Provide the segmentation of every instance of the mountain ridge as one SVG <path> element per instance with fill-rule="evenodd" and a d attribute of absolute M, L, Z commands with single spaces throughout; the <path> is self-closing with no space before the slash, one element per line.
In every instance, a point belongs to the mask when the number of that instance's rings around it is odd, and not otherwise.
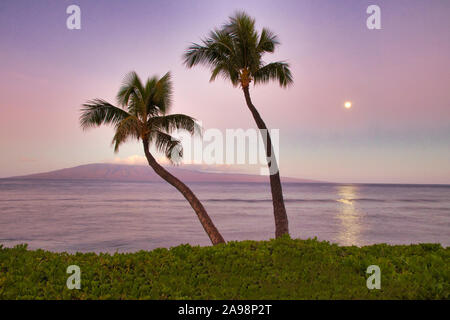
<path fill-rule="evenodd" d="M 88 164 L 46 172 L 27 175 L 10 177 L 5 179 L 22 179 L 45 180 L 94 180 L 115 181 L 138 182 L 159 182 L 163 181 L 149 166 L 141 165 L 114 164 L 102 163 L 95 163 L 93 164 Z M 191 169 L 176 167 L 164 167 L 171 173 L 184 182 L 239 182 L 243 183 L 250 182 L 269 182 L 269 176 L 234 173 L 227 173 L 209 172 Z M 290 183 L 318 183 L 321 181 L 284 177 L 282 177 L 283 182 Z"/>

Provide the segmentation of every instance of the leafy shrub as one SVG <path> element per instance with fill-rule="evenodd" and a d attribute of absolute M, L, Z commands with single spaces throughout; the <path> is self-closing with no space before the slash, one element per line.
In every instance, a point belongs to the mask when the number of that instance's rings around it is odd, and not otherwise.
<path fill-rule="evenodd" d="M 150 252 L 143 251 L 123 254 L 98 254 L 90 253 L 80 254 L 54 253 L 41 250 L 31 251 L 24 245 L 8 248 L 0 247 L 0 299 L 448 299 L 450 290 L 449 281 L 449 267 L 450 249 L 434 244 L 426 244 L 402 246 L 392 246 L 381 244 L 364 247 L 344 247 L 315 240 L 295 240 L 286 237 L 275 240 L 258 242 L 252 241 L 234 242 L 213 247 L 195 247 L 183 245 L 169 249 L 157 249 Z M 369 290 L 366 286 L 366 270 L 369 265 L 378 265 L 381 270 L 381 290 Z M 69 290 L 65 284 L 70 275 L 65 272 L 69 265 L 78 265 L 81 269 L 81 290 Z"/>

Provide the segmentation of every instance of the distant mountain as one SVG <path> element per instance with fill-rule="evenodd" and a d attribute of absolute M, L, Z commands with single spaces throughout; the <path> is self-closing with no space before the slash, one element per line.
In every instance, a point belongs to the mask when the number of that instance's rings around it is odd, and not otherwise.
<path fill-rule="evenodd" d="M 64 179 L 73 180 L 77 179 L 88 180 L 123 181 L 146 182 L 157 182 L 164 181 L 148 166 L 138 165 L 102 164 L 88 164 L 54 171 L 23 176 L 13 177 L 15 179 L 41 179 L 60 180 Z M 269 182 L 269 176 L 227 173 L 217 173 L 200 171 L 188 169 L 184 169 L 179 167 L 166 167 L 166 169 L 184 182 Z M 313 183 L 318 181 L 290 178 L 282 178 L 282 182 Z"/>

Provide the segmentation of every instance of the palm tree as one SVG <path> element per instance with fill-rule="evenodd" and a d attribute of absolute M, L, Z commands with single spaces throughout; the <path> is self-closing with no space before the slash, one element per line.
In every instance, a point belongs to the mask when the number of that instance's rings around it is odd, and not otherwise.
<path fill-rule="evenodd" d="M 203 40 L 201 44 L 192 44 L 184 54 L 184 63 L 189 68 L 201 64 L 210 67 L 212 73 L 210 81 L 214 81 L 219 76 L 231 81 L 234 87 L 240 86 L 243 91 L 247 105 L 262 135 L 265 144 L 270 174 L 270 180 L 276 228 L 276 238 L 289 233 L 288 220 L 284 203 L 282 189 L 278 167 L 270 135 L 264 122 L 251 100 L 249 87 L 252 80 L 255 85 L 266 83 L 272 80 L 278 81 L 281 87 L 286 87 L 294 82 L 288 64 L 284 62 L 276 62 L 265 64 L 262 59 L 264 53 L 273 53 L 279 42 L 276 35 L 264 27 L 260 33 L 255 30 L 255 20 L 243 12 L 239 12 L 230 17 L 230 21 L 221 28 L 211 31 L 209 37 Z"/>
<path fill-rule="evenodd" d="M 148 163 L 156 173 L 182 193 L 196 213 L 204 229 L 214 245 L 225 242 L 223 238 L 213 223 L 200 201 L 186 185 L 160 165 L 148 149 L 152 143 L 158 151 L 163 152 L 171 162 L 178 161 L 182 155 L 182 149 L 180 141 L 171 136 L 172 131 L 179 129 L 186 130 L 192 135 L 200 131 L 195 119 L 183 114 L 175 114 L 167 115 L 171 106 L 172 88 L 171 76 L 169 72 L 159 79 L 155 77 L 148 79 L 144 85 L 135 72 L 131 72 L 125 78 L 122 86 L 117 95 L 117 100 L 120 107 L 115 106 L 102 99 L 96 99 L 86 102 L 81 110 L 80 124 L 83 129 L 87 129 L 104 125 L 112 125 L 115 129 L 115 134 L 113 138 L 114 150 L 118 152 L 120 145 L 130 139 L 141 140 Z"/>

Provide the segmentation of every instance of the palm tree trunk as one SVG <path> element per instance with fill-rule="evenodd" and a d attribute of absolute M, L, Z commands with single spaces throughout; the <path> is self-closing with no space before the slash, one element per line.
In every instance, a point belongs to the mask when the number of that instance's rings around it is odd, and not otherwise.
<path fill-rule="evenodd" d="M 152 155 L 149 150 L 148 141 L 143 142 L 144 147 L 144 151 L 149 164 L 158 175 L 181 192 L 196 213 L 203 227 L 210 239 L 213 245 L 215 245 L 226 242 L 215 226 L 207 213 L 205 209 L 199 200 L 191 190 L 182 182 L 177 178 L 170 173 L 160 165 Z"/>
<path fill-rule="evenodd" d="M 271 159 L 268 163 L 270 174 L 270 181 L 274 212 L 276 230 L 275 234 L 277 239 L 278 238 L 285 234 L 289 234 L 288 219 L 284 203 L 281 181 L 276 158 L 271 140 L 271 138 L 266 125 L 251 100 L 248 86 L 242 88 L 243 89 L 247 105 L 252 114 L 255 121 L 263 137 L 263 141 L 265 141 L 266 153 L 268 159 Z"/>

